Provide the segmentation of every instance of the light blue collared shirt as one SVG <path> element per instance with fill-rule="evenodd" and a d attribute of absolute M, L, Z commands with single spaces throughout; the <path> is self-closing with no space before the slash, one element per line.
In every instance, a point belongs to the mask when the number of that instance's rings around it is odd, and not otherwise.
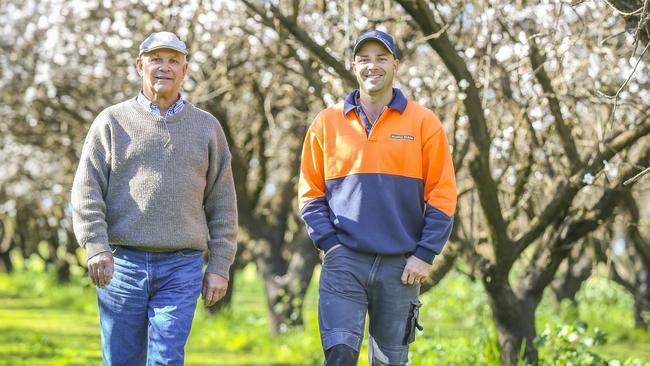
<path fill-rule="evenodd" d="M 158 105 L 151 101 L 141 91 L 136 98 L 137 102 L 147 111 L 163 117 L 168 117 L 173 115 L 183 110 L 186 102 L 182 95 L 179 92 L 179 99 L 173 104 L 165 111 L 164 115 L 161 114 Z"/>
<path fill-rule="evenodd" d="M 355 89 L 346 96 L 344 103 L 344 114 L 346 115 L 352 110 L 356 110 L 364 125 L 368 137 L 376 121 L 370 121 L 362 107 L 359 101 L 360 93 L 358 89 Z M 393 88 L 393 97 L 386 107 L 396 110 L 403 114 L 408 102 L 401 90 L 397 88 Z"/>

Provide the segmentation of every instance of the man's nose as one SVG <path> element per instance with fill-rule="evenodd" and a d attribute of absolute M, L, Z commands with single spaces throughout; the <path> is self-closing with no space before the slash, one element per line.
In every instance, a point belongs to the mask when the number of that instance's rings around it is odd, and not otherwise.
<path fill-rule="evenodd" d="M 367 63 L 367 67 L 370 69 L 372 69 L 377 68 L 379 64 L 378 60 L 369 60 Z"/>
<path fill-rule="evenodd" d="M 169 71 L 171 68 L 171 64 L 168 62 L 167 62 L 164 61 L 159 64 L 159 70 L 164 71 Z"/>

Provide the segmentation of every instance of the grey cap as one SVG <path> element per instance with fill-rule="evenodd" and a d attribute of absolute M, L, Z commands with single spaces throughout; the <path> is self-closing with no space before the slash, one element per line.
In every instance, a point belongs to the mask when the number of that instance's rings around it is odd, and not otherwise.
<path fill-rule="evenodd" d="M 159 32 L 153 33 L 146 38 L 141 44 L 139 48 L 139 55 L 159 49 L 170 49 L 181 53 L 187 55 L 188 53 L 186 45 L 183 41 L 178 38 L 175 34 L 170 32 L 163 31 Z"/>

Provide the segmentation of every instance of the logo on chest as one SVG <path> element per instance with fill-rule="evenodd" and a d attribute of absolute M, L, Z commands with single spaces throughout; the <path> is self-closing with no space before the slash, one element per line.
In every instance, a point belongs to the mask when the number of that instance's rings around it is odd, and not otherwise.
<path fill-rule="evenodd" d="M 414 140 L 414 136 L 405 134 L 391 134 L 390 137 L 391 139 L 402 140 Z"/>

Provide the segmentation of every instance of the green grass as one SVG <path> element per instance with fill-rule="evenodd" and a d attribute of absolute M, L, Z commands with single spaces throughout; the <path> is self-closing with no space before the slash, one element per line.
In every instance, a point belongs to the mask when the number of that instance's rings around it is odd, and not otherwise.
<path fill-rule="evenodd" d="M 21 292 L 12 282 L 13 278 L 2 276 L 0 280 L 0 365 L 14 366 L 29 365 L 94 365 L 101 364 L 101 352 L 99 346 L 100 340 L 98 332 L 98 317 L 96 313 L 92 313 L 75 311 L 74 307 L 68 308 L 64 302 L 56 302 L 49 296 Z M 48 292 L 58 292 L 59 288 L 47 288 Z M 90 291 L 85 291 L 88 295 L 84 296 L 90 299 Z"/>
<path fill-rule="evenodd" d="M 29 271 L 0 276 L 0 366 L 101 365 L 101 357 L 96 295 L 87 278 L 77 275 L 69 285 L 58 285 L 43 270 Z M 309 289 L 305 305 L 305 326 L 277 336 L 269 335 L 262 281 L 251 264 L 237 276 L 232 306 L 220 314 L 207 316 L 199 303 L 186 351 L 186 365 L 195 366 L 220 365 L 312 365 L 323 364 L 317 326 L 316 303 L 317 274 Z M 489 308 L 482 286 L 459 274 L 453 274 L 420 298 L 424 304 L 421 313 L 425 330 L 411 347 L 411 365 L 498 365 L 499 354 Z M 548 364 L 557 351 L 561 336 L 554 336 L 578 318 L 588 324 L 588 329 L 573 343 L 566 341 L 562 345 L 571 349 L 586 349 L 607 360 L 621 360 L 620 365 L 650 365 L 650 336 L 647 331 L 633 330 L 631 297 L 620 288 L 601 278 L 595 278 L 588 281 L 579 295 L 580 305 L 577 310 L 565 303 L 557 310 L 550 299 L 545 298 L 539 309 L 537 328 L 541 335 L 547 328 L 550 341 L 539 349 L 543 364 Z M 607 334 L 606 344 L 587 347 L 579 343 L 593 335 L 597 327 Z M 365 355 L 368 342 L 364 342 L 360 365 L 368 365 Z M 632 362 L 627 359 L 638 359 L 637 364 Z"/>

